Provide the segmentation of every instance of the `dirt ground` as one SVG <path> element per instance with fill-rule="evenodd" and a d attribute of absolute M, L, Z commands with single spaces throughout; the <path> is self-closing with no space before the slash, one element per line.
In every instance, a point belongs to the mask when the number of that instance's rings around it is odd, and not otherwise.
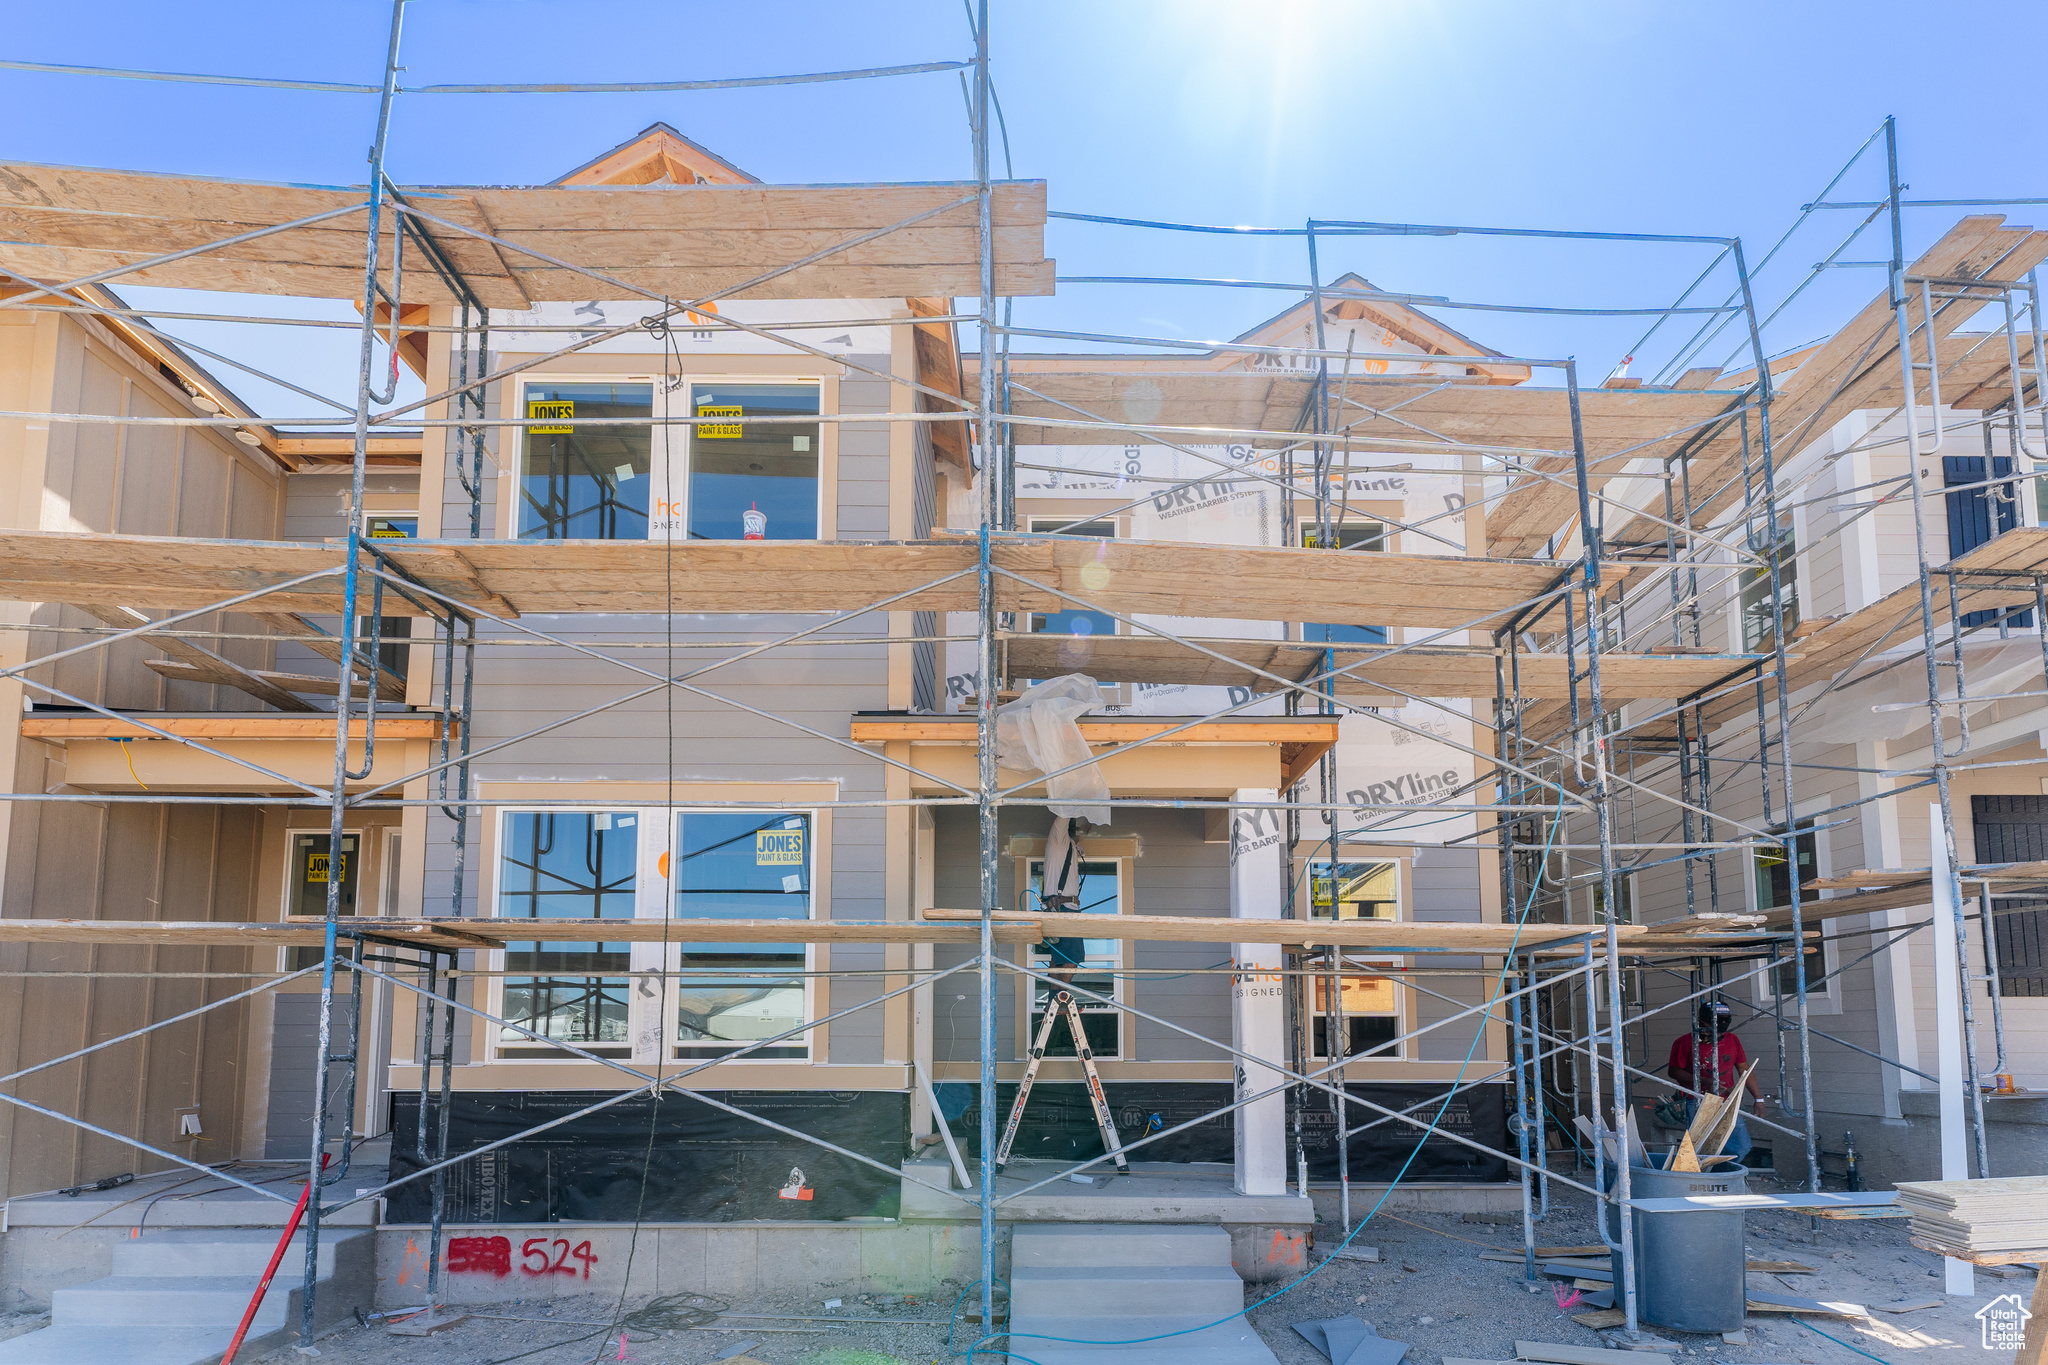
<path fill-rule="evenodd" d="M 345 1329 L 316 1343 L 330 1365 L 591 1365 L 622 1360 L 647 1365 L 703 1365 L 741 1342 L 754 1342 L 743 1354 L 771 1365 L 946 1365 L 977 1338 L 975 1324 L 956 1322 L 949 1356 L 946 1321 L 962 1287 L 915 1299 L 886 1295 L 849 1296 L 831 1310 L 818 1298 L 795 1295 L 724 1305 L 728 1312 L 889 1320 L 863 1323 L 725 1316 L 712 1325 L 659 1332 L 628 1329 L 622 1355 L 618 1331 L 569 1321 L 612 1322 L 619 1305 L 607 1299 L 509 1302 L 428 1339 L 390 1337 L 381 1326 Z M 1583 1305 L 1560 1310 L 1549 1281 L 1531 1288 L 1516 1265 L 1479 1260 L 1484 1249 L 1519 1250 L 1520 1225 L 1466 1221 L 1458 1215 L 1382 1211 L 1352 1244 L 1378 1248 L 1379 1264 L 1333 1259 L 1274 1299 L 1278 1286 L 1249 1286 L 1250 1319 L 1283 1365 L 1320 1365 L 1325 1359 L 1291 1329 L 1295 1322 L 1355 1313 L 1382 1335 L 1410 1343 L 1408 1365 L 1438 1365 L 1445 1356 L 1508 1361 L 1518 1338 L 1592 1346 L 1628 1344 L 1619 1331 L 1597 1332 L 1569 1320 Z M 1819 1221 L 1787 1213 L 1751 1212 L 1746 1221 L 1749 1259 L 1802 1262 L 1815 1275 L 1752 1275 L 1750 1287 L 1870 1306 L 1868 1319 L 1801 1315 L 1811 1328 L 1785 1315 L 1750 1315 L 1746 1343 L 1646 1328 L 1645 1335 L 1670 1343 L 1669 1354 L 1734 1365 L 1861 1365 L 1873 1358 L 1891 1365 L 2007 1365 L 2011 1353 L 1983 1351 L 1975 1311 L 2000 1294 L 2032 1295 L 2032 1273 L 2016 1268 L 2003 1277 L 1979 1270 L 1975 1298 L 1942 1298 L 1940 1260 L 1909 1245 L 1905 1220 Z M 1538 1233 L 1539 1245 L 1573 1245 L 1598 1241 L 1588 1199 L 1560 1191 Z M 1334 1199 L 1319 1199 L 1318 1244 L 1327 1250 L 1341 1240 Z M 1933 1298 L 1942 1306 L 1895 1315 L 1875 1310 L 1880 1304 Z M 1019 1339 L 1012 1350 L 1028 1359 L 1031 1345 Z M 286 1350 L 273 1360 L 304 1359 Z"/>

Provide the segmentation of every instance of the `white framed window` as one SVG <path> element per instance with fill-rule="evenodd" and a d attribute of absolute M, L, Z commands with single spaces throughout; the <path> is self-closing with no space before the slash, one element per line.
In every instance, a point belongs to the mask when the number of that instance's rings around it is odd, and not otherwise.
<path fill-rule="evenodd" d="M 1403 900 L 1402 869 L 1399 860 L 1345 860 L 1311 859 L 1309 865 L 1311 917 L 1323 919 L 1370 919 L 1392 921 L 1401 919 L 1400 908 Z"/>
<path fill-rule="evenodd" d="M 509 536 L 520 539 L 816 540 L 824 523 L 821 424 L 814 419 L 821 413 L 822 382 L 814 378 L 689 377 L 669 387 L 650 376 L 616 378 L 581 375 L 525 378 L 520 384 L 520 411 L 533 425 L 523 427 Z M 669 418 L 721 419 L 671 426 Z"/>
<path fill-rule="evenodd" d="M 495 897 L 499 917 L 588 921 L 674 918 L 691 920 L 813 918 L 816 812 L 702 810 L 622 806 L 535 810 L 506 807 L 498 810 Z M 798 1027 L 813 1017 L 812 948 L 808 943 L 564 941 L 510 942 L 499 954 L 498 1014 L 520 1027 L 600 1056 L 711 1060 Z M 560 1049 L 502 1027 L 495 1054 L 505 1060 L 566 1060 Z M 802 1033 L 747 1054 L 748 1061 L 809 1060 L 810 1034 Z"/>
<path fill-rule="evenodd" d="M 1782 629 L 1788 640 L 1801 619 L 1798 589 L 1798 544 L 1792 518 L 1782 515 L 1773 535 L 1760 526 L 1747 528 L 1748 547 L 1763 563 L 1742 569 L 1739 575 L 1738 608 L 1742 648 L 1745 652 L 1768 650 Z M 1776 564 L 1781 596 L 1774 607 L 1771 597 L 1771 565 Z"/>
<path fill-rule="evenodd" d="M 689 540 L 817 540 L 822 522 L 821 423 L 795 420 L 820 414 L 820 385 L 814 381 L 734 379 L 698 379 L 688 383 L 692 416 L 730 419 L 713 423 L 700 422 L 687 429 L 687 479 L 669 481 L 682 484 L 681 518 Z M 750 422 L 755 416 L 780 419 L 772 423 Z"/>
<path fill-rule="evenodd" d="M 810 812 L 676 811 L 673 851 L 663 850 L 661 860 L 673 859 L 663 879 L 672 883 L 673 916 L 684 919 L 811 919 L 814 910 L 815 818 Z M 666 1046 L 672 1059 L 709 1059 L 791 1030 L 812 1018 L 812 945 L 805 943 L 699 943 L 669 945 L 667 1017 L 671 1022 Z M 751 1060 L 808 1060 L 811 1035 L 798 1034 L 747 1054 Z"/>
<path fill-rule="evenodd" d="M 1371 959 L 1346 956 L 1338 1000 L 1342 1008 L 1342 1035 L 1346 1040 L 1345 1056 L 1360 1058 L 1371 1052 L 1374 1059 L 1398 1059 L 1404 1054 L 1407 1044 L 1393 1042 L 1403 1031 L 1401 1002 L 1403 994 L 1390 976 L 1382 974 L 1401 970 L 1400 959 Z M 1329 1048 L 1331 974 L 1317 973 L 1305 991 L 1311 1020 L 1310 1039 L 1313 1057 L 1331 1060 Z"/>
<path fill-rule="evenodd" d="M 529 378 L 521 382 L 519 413 L 534 424 L 520 429 L 520 456 L 513 482 L 514 514 L 507 533 L 515 539 L 646 539 L 655 487 L 657 447 L 663 428 L 655 426 L 657 385 L 650 379 L 613 379 L 579 375 L 572 378 Z"/>
<path fill-rule="evenodd" d="M 642 875 L 641 815 L 634 809 L 504 810 L 499 813 L 495 885 L 496 917 L 510 919 L 593 921 L 628 920 L 638 917 Z M 633 943 L 623 940 L 541 938 L 511 942 L 499 954 L 499 1015 L 526 1030 L 603 1056 L 628 1057 L 632 1052 L 631 1009 Z M 510 1028 L 501 1026 L 497 1046 L 499 1057 L 562 1059 L 562 1052 Z"/>
<path fill-rule="evenodd" d="M 1084 1034 L 1097 1061 L 1125 1058 L 1126 1026 L 1120 1005 L 1125 1004 L 1129 941 L 1119 938 L 1065 938 L 1033 943 L 1027 948 L 1026 961 L 1031 970 L 1042 973 L 1071 968 L 1073 986 L 1117 1003 L 1107 1004 L 1077 994 Z M 1119 857 L 1091 858 L 1083 856 L 1078 910 L 1085 914 L 1112 915 L 1124 913 L 1129 900 L 1130 859 Z M 1032 980 L 1024 1047 L 1035 1038 L 1059 988 L 1044 981 Z M 1024 859 L 1023 909 L 1039 909 L 1044 877 L 1043 858 L 1035 856 Z M 1055 1022 L 1045 1056 L 1073 1058 L 1077 1053 L 1066 1021 Z"/>
<path fill-rule="evenodd" d="M 1403 868 L 1400 860 L 1309 860 L 1310 917 L 1316 919 L 1398 921 L 1404 900 Z M 1367 959 L 1344 954 L 1341 987 L 1335 1000 L 1342 1008 L 1346 1056 L 1358 1056 L 1385 1046 L 1402 1033 L 1401 994 L 1392 980 L 1378 972 L 1400 969 L 1401 959 Z M 1320 972 L 1302 983 L 1303 1003 L 1310 1019 L 1310 1043 L 1313 1057 L 1330 1058 L 1331 974 Z M 1380 1058 L 1399 1058 L 1406 1047 L 1398 1044 L 1375 1055 Z"/>
<path fill-rule="evenodd" d="M 365 538 L 373 540 L 404 539 L 418 539 L 420 518 L 417 510 L 402 511 L 366 511 L 363 516 L 362 534 Z"/>
<path fill-rule="evenodd" d="M 1616 922 L 1620 924 L 1632 924 L 1636 922 L 1634 899 L 1634 873 L 1618 873 L 1614 879 L 1619 910 Z M 1608 921 L 1605 880 L 1596 875 L 1589 881 L 1586 893 L 1589 913 L 1587 923 L 1603 926 Z"/>
<path fill-rule="evenodd" d="M 388 917 L 400 916 L 404 893 L 404 888 L 401 880 L 403 864 L 403 837 L 401 827 L 393 826 L 385 830 L 381 853 L 382 858 L 380 908 L 378 913 Z"/>
<path fill-rule="evenodd" d="M 1811 828 L 1811 819 L 1798 819 L 1793 844 L 1796 866 L 1788 866 L 1783 845 L 1764 845 L 1751 848 L 1751 905 L 1758 913 L 1791 907 L 1796 895 L 1801 906 L 1818 902 L 1819 892 L 1800 888 L 1823 874 L 1819 833 Z M 1809 1009 L 1833 1014 L 1841 1009 L 1835 981 L 1827 975 L 1833 970 L 1835 949 L 1828 921 L 1808 924 L 1808 931 L 1820 930 L 1819 938 L 1810 937 L 1804 952 Z M 1751 977 L 1753 1000 L 1767 1008 L 1781 998 L 1790 1009 L 1798 984 L 1796 961 L 1787 943 L 1770 969 Z M 1785 827 L 1776 826 L 1773 832 L 1782 836 Z"/>

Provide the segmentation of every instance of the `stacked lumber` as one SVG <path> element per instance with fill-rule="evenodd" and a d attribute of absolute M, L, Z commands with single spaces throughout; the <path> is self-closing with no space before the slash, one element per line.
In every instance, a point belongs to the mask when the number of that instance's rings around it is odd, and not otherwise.
<path fill-rule="evenodd" d="M 1702 1095 L 1695 1117 L 1666 1168 L 1675 1172 L 1701 1171 L 1703 1162 L 1736 1159 L 1723 1153 L 1740 1117 L 1740 1102 L 1757 1063 L 1751 1062 L 1738 1077 L 1726 1097 Z"/>
<path fill-rule="evenodd" d="M 1969 1180 L 1898 1183 L 1897 1202 L 1912 1213 L 1911 1235 L 1915 1243 L 1966 1261 L 1979 1255 L 2048 1247 L 2048 1175 Z"/>

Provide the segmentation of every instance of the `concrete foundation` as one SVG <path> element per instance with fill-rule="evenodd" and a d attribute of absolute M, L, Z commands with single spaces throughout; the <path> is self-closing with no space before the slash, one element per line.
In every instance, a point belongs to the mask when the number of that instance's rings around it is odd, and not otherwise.
<path fill-rule="evenodd" d="M 444 1229 L 443 1302 L 457 1305 L 599 1293 L 639 1296 L 694 1291 L 736 1301 L 767 1293 L 795 1290 L 825 1294 L 876 1292 L 917 1294 L 949 1282 L 965 1283 L 979 1278 L 979 1228 L 968 1223 L 904 1224 L 880 1222 L 645 1224 L 552 1224 L 451 1226 Z M 396 1225 L 379 1230 L 376 1298 L 379 1308 L 414 1307 L 425 1300 L 427 1228 Z"/>
<path fill-rule="evenodd" d="M 1941 1179 L 1938 1092 L 1929 1090 L 1898 1092 L 1902 1117 L 1822 1111 L 1819 1118 L 1820 1147 L 1828 1154 L 1842 1151 L 1844 1130 L 1852 1133 L 1860 1156 L 1860 1171 L 1865 1189 L 1886 1189 L 1902 1181 Z M 1999 1097 L 1985 1096 L 1986 1142 L 1993 1176 L 2023 1175 L 2048 1170 L 2048 1096 Z M 1782 1171 L 1803 1170 L 1803 1151 L 1795 1139 L 1779 1139 Z M 1823 1156 L 1823 1169 L 1833 1176 L 1842 1172 L 1839 1156 Z M 1975 1170 L 1974 1145 L 1967 1140 L 1972 1176 L 1987 1174 Z"/>
<path fill-rule="evenodd" d="M 455 1305 L 600 1292 L 640 1295 L 692 1290 L 735 1300 L 784 1291 L 923 1293 L 975 1280 L 980 1272 L 975 1189 L 950 1198 L 906 1181 L 901 1220 L 734 1223 L 587 1224 L 470 1225 L 445 1228 L 443 1299 Z M 998 1179 L 998 1194 L 1017 1196 L 998 1206 L 998 1273 L 1008 1275 L 1010 1233 L 1020 1223 L 1219 1225 L 1230 1237 L 1232 1266 L 1247 1283 L 1273 1283 L 1306 1270 L 1316 1242 L 1337 1237 L 1335 1187 L 1315 1185 L 1312 1199 L 1238 1195 L 1229 1165 L 1134 1164 L 1132 1176 L 1100 1176 L 1088 1187 L 1060 1179 L 1026 1195 L 1020 1192 L 1063 1168 L 1020 1161 Z M 12 1201 L 0 1243 L 0 1310 L 47 1311 L 57 1291 L 115 1274 L 117 1254 L 141 1241 L 200 1229 L 280 1227 L 289 1207 L 240 1191 L 187 1186 L 171 1175 L 76 1199 L 47 1196 Z M 428 1238 L 425 1226 L 385 1225 L 375 1231 L 375 1304 L 386 1309 L 417 1305 L 424 1297 Z M 1453 1213 L 1519 1209 L 1519 1191 L 1514 1185 L 1402 1184 L 1385 1204 L 1386 1209 Z M 950 1184 L 950 1167 L 942 1160 L 908 1164 L 905 1171 L 937 1186 Z M 1386 1186 L 1352 1185 L 1354 1218 L 1375 1206 Z M 345 1209 L 332 1223 L 358 1229 L 372 1224 L 368 1204 Z M 179 1198 L 197 1187 L 204 1197 Z"/>

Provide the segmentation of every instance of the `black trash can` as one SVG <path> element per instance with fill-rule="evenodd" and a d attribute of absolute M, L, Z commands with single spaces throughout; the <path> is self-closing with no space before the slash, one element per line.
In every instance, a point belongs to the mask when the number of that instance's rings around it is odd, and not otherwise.
<path fill-rule="evenodd" d="M 1742 1329 L 1746 1315 L 1746 1264 L 1744 1212 L 1738 1210 L 1653 1214 L 1631 1210 L 1639 1320 L 1678 1331 L 1714 1334 Z M 1657 1167 L 1631 1166 L 1631 1196 L 1638 1199 L 1747 1193 L 1744 1168 L 1723 1162 L 1718 1170 L 1703 1172 L 1669 1172 Z M 1619 1251 L 1610 1254 L 1617 1308 L 1621 1307 L 1622 1263 Z M 1619 1210 L 1610 1203 L 1602 1206 L 1610 1240 L 1619 1236 Z M 1609 1169 L 1607 1183 L 1611 1191 L 1616 1173 Z M 1660 1154 L 1650 1158 L 1659 1163 L 1666 1159 Z"/>

